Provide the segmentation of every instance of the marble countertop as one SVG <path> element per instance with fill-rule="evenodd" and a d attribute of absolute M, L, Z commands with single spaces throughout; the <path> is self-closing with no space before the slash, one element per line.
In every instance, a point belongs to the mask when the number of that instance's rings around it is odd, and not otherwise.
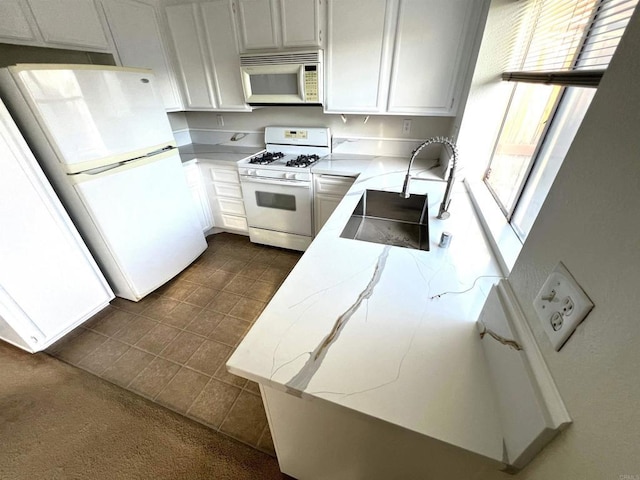
<path fill-rule="evenodd" d="M 185 163 L 195 159 L 220 162 L 231 162 L 235 163 L 241 160 L 260 152 L 264 150 L 264 147 L 251 147 L 243 146 L 204 144 L 190 144 L 179 147 L 179 152 L 182 162 Z"/>
<path fill-rule="evenodd" d="M 359 158 L 335 156 L 318 163 L 314 168 L 315 173 L 354 173 L 359 168 L 359 177 L 227 363 L 230 372 L 310 400 L 330 402 L 499 461 L 504 453 L 496 401 L 475 323 L 492 284 L 499 282 L 501 272 L 481 229 L 464 186 L 460 183 L 454 187 L 448 221 L 435 219 L 445 186 L 433 168 L 424 167 L 422 175 L 434 181 L 412 181 L 410 192 L 429 196 L 430 252 L 340 238 L 340 234 L 365 188 L 400 192 L 408 159 L 388 157 Z M 445 249 L 437 246 L 443 230 L 452 233 L 451 246 Z"/>

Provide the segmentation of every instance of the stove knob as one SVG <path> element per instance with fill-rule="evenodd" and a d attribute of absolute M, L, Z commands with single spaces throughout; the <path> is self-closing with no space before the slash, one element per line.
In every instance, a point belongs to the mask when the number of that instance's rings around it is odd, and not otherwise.
<path fill-rule="evenodd" d="M 247 169 L 247 174 L 251 176 L 256 176 L 256 170 L 249 169 L 248 171 Z"/>
<path fill-rule="evenodd" d="M 296 174 L 294 173 L 285 173 L 285 178 L 291 180 L 295 180 L 296 178 Z"/>

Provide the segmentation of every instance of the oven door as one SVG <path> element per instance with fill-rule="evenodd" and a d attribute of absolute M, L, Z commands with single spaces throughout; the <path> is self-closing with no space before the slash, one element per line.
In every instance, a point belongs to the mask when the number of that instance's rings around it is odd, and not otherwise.
<path fill-rule="evenodd" d="M 312 201 L 311 182 L 279 179 L 270 179 L 266 178 L 241 176 L 241 183 L 248 225 L 251 227 L 312 237 L 311 205 Z"/>

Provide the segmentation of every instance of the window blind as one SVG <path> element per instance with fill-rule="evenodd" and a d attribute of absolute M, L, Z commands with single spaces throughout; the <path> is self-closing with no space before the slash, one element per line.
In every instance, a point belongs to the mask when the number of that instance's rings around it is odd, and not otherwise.
<path fill-rule="evenodd" d="M 608 65 L 639 0 L 529 0 L 524 3 L 517 22 L 519 28 L 513 38 L 518 42 L 512 46 L 514 54 L 509 70 L 502 75 L 503 80 L 551 84 L 596 87 Z"/>

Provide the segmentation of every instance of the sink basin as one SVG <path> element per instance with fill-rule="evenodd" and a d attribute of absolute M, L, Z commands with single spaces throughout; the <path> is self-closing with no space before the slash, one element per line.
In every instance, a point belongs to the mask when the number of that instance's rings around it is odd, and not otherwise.
<path fill-rule="evenodd" d="M 412 195 L 408 198 L 401 197 L 399 193 L 375 190 L 366 190 L 362 196 L 340 236 L 345 238 L 381 244 L 397 246 L 429 251 L 428 215 L 428 203 L 426 195 Z"/>

